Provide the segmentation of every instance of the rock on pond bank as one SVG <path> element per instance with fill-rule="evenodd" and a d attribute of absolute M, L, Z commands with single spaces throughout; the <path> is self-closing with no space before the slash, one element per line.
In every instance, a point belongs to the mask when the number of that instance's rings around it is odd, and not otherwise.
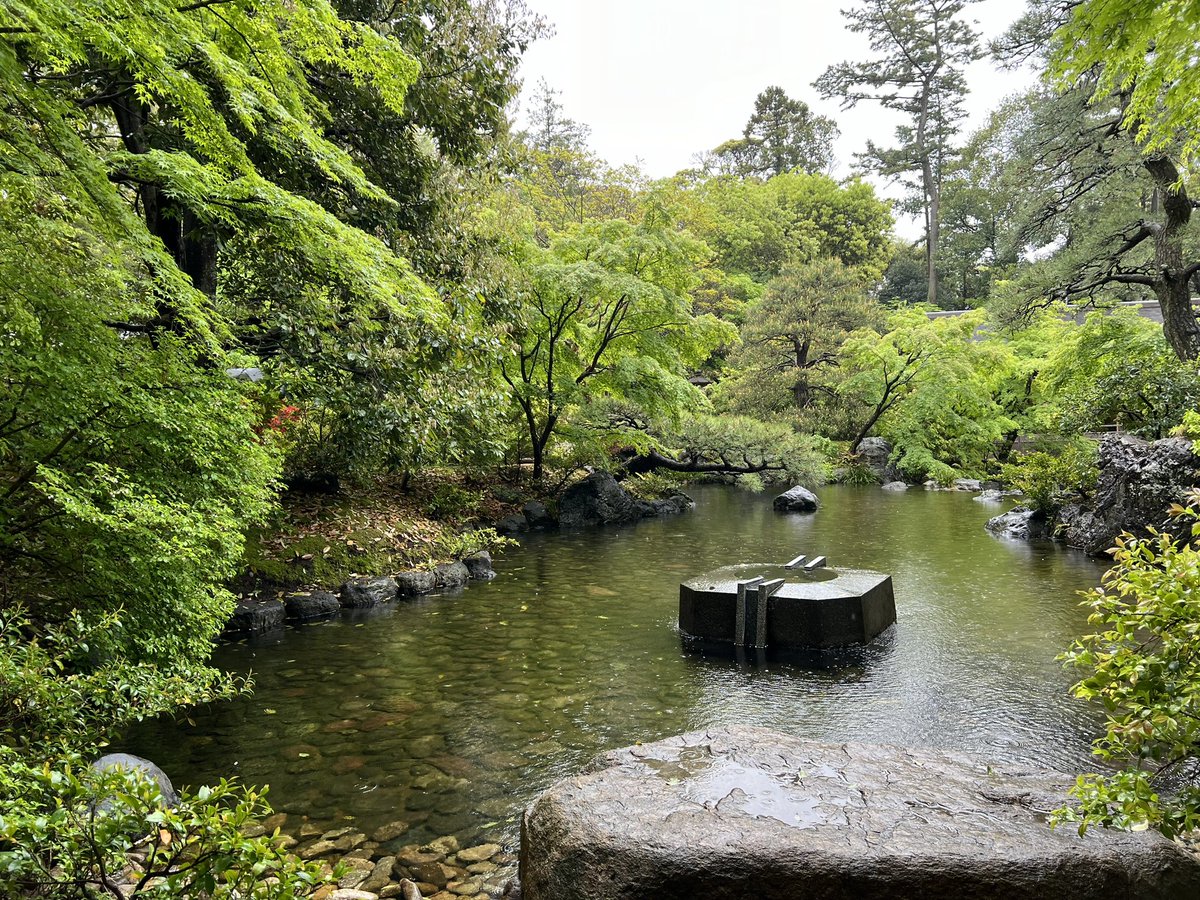
<path fill-rule="evenodd" d="M 602 755 L 582 775 L 556 783 L 528 809 L 523 820 L 520 877 L 524 900 L 616 900 L 627 897 L 787 900 L 803 895 L 830 900 L 893 900 L 902 896 L 932 900 L 1110 900 L 1115 897 L 1161 900 L 1194 897 L 1200 881 L 1200 862 L 1160 835 L 1092 829 L 1082 838 L 1072 828 L 1049 829 L 1045 815 L 1061 803 L 1073 778 L 994 764 L 953 752 L 857 744 L 823 744 L 747 726 L 692 733 Z"/>
<path fill-rule="evenodd" d="M 463 587 L 469 580 L 486 580 L 495 576 L 490 555 L 487 551 L 480 551 L 460 561 L 438 565 L 431 570 L 413 570 L 401 572 L 393 576 L 356 576 L 347 580 L 337 593 L 315 589 L 292 591 L 282 599 L 249 598 L 239 602 L 225 627 L 223 636 L 227 638 L 261 634 L 290 622 L 300 623 L 337 615 L 343 609 L 369 609 L 400 599 L 412 598 L 439 589 L 445 590 Z"/>

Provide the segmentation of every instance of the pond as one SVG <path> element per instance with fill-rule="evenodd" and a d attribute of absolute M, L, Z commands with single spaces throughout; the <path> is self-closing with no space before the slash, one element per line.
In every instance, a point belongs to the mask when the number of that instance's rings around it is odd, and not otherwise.
<path fill-rule="evenodd" d="M 255 673 L 253 697 L 196 711 L 192 724 L 150 723 L 130 736 L 128 750 L 154 759 L 180 784 L 197 785 L 230 775 L 269 786 L 272 804 L 289 815 L 287 829 L 346 825 L 366 831 L 399 819 L 411 824 L 406 844 L 453 833 L 465 844 L 485 838 L 515 847 L 522 807 L 551 782 L 574 772 L 600 751 L 717 724 L 752 723 L 805 737 L 948 747 L 1070 771 L 1092 766 L 1088 746 L 1099 725 L 1096 713 L 1066 694 L 1072 679 L 1054 657 L 1087 627 L 1077 592 L 1097 584 L 1104 568 L 1093 559 L 1052 545 L 1001 541 L 986 534 L 982 524 L 1002 507 L 973 501 L 971 494 L 827 486 L 816 514 L 776 514 L 771 495 L 705 485 L 691 490 L 698 504 L 692 513 L 624 528 L 529 536 L 497 561 L 498 578 L 452 595 L 432 595 L 374 613 L 291 629 L 265 640 L 222 646 L 215 661 L 228 670 Z M 898 623 L 870 648 L 824 670 L 779 661 L 756 665 L 684 653 L 676 626 L 679 582 L 688 576 L 738 561 L 782 562 L 800 553 L 827 555 L 831 563 L 893 573 Z"/>

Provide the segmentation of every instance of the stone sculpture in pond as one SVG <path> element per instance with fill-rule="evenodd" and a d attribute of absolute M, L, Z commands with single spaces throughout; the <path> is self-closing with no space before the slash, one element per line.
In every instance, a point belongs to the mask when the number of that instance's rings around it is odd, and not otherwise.
<path fill-rule="evenodd" d="M 831 569 L 824 558 L 799 556 L 784 565 L 746 564 L 725 567 L 685 581 L 680 586 L 679 627 L 687 643 L 699 650 L 715 647 L 786 650 L 824 650 L 869 643 L 897 621 L 891 576 L 882 573 L 853 569 Z"/>

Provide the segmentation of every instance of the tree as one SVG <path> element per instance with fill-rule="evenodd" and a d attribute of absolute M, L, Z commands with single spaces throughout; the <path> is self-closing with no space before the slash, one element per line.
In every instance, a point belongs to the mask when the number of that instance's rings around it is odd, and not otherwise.
<path fill-rule="evenodd" d="M 635 165 L 611 169 L 587 147 L 588 127 L 566 116 L 557 93 L 542 80 L 529 110 L 530 128 L 520 135 L 522 144 L 516 148 L 516 177 L 511 184 L 522 206 L 533 214 L 541 230 L 538 240 L 548 244 L 553 234 L 592 219 L 622 218 L 634 221 L 642 215 L 638 196 L 647 188 L 647 179 Z"/>
<path fill-rule="evenodd" d="M 1200 146 L 1200 116 L 1195 99 L 1200 95 L 1200 73 L 1194 63 L 1195 35 L 1200 23 L 1200 9 L 1185 0 L 1122 0 L 1116 4 L 1087 0 L 1069 5 L 1069 16 L 1056 33 L 1050 61 L 1052 75 L 1068 86 L 1099 68 L 1100 75 L 1094 84 L 1094 99 L 1103 100 L 1114 95 L 1122 96 L 1122 126 L 1133 135 L 1143 153 L 1150 158 L 1165 154 L 1179 159 L 1179 180 L 1187 178 L 1190 158 Z"/>
<path fill-rule="evenodd" d="M 870 141 L 865 157 L 885 175 L 918 174 L 919 197 L 925 223 L 928 302 L 937 306 L 942 181 L 952 154 L 957 123 L 964 117 L 963 99 L 967 91 L 963 73 L 964 67 L 979 56 L 977 33 L 959 16 L 972 0 L 867 0 L 861 8 L 842 11 L 851 32 L 867 34 L 876 59 L 858 63 L 844 62 L 828 68 L 815 84 L 822 97 L 841 97 L 844 109 L 871 100 L 908 115 L 910 123 L 897 128 L 898 147 L 884 150 Z"/>
<path fill-rule="evenodd" d="M 1049 397 L 1043 414 L 1057 431 L 1068 434 L 1092 431 L 1111 425 L 1152 441 L 1165 436 L 1182 422 L 1184 413 L 1200 404 L 1200 380 L 1193 366 L 1182 363 L 1165 343 L 1160 329 L 1134 312 L 1091 312 L 1084 324 L 1065 333 L 1044 366 L 1042 375 Z"/>
<path fill-rule="evenodd" d="M 798 434 L 786 424 L 764 421 L 752 417 L 720 415 L 686 416 L 678 426 L 657 437 L 657 444 L 631 456 L 624 463 L 624 471 L 637 474 L 661 470 L 685 473 L 760 476 L 808 484 L 822 484 L 827 478 L 827 458 L 819 440 L 805 434 Z"/>
<path fill-rule="evenodd" d="M 312 161 L 321 178 L 360 198 L 381 196 L 349 156 L 321 134 L 326 111 L 310 91 L 305 74 L 326 65 L 378 91 L 380 102 L 397 111 L 417 68 L 411 58 L 374 30 L 342 21 L 325 0 L 97 3 L 19 0 L 0 7 L 0 690 L 0 802 L 4 815 L 0 894 L 45 888 L 59 897 L 113 893 L 103 876 L 129 861 L 132 834 L 169 831 L 170 856 L 199 849 L 161 888 L 174 896 L 302 896 L 313 884 L 311 871 L 293 881 L 277 847 L 241 835 L 239 826 L 264 807 L 256 794 L 227 786 L 188 799 L 177 813 L 158 813 L 145 787 L 87 774 L 84 756 L 141 717 L 233 694 L 231 679 L 207 665 L 212 642 L 233 606 L 226 584 L 236 571 L 246 529 L 263 518 L 274 498 L 280 461 L 270 421 L 279 397 L 229 378 L 227 367 L 252 362 L 236 350 L 221 273 L 230 244 L 267 246 L 320 285 L 304 296 L 325 316 L 331 296 L 354 301 L 346 323 L 366 329 L 371 316 L 409 317 L 434 327 L 443 315 L 439 301 L 387 244 L 348 225 L 255 165 L 257 146 Z M 97 805 L 107 791 L 122 791 L 135 812 L 108 814 Z M 208 850 L 185 844 L 187 836 L 204 836 Z M 274 274 L 283 282 L 296 271 L 283 264 Z M 268 872 L 282 876 L 276 883 L 253 884 Z"/>
<path fill-rule="evenodd" d="M 764 284 L 778 275 L 788 261 L 800 263 L 827 257 L 840 260 L 845 266 L 863 269 L 872 278 L 881 274 L 891 253 L 890 231 L 894 223 L 889 202 L 878 197 L 871 185 L 856 179 L 840 184 L 826 175 L 791 172 L 762 182 L 726 177 L 711 178 L 693 186 L 676 181 L 670 188 L 667 204 L 677 211 L 681 221 L 715 251 L 717 266 L 731 274 L 745 274 Z"/>
<path fill-rule="evenodd" d="M 308 67 L 305 74 L 311 90 L 329 112 L 323 134 L 351 154 L 385 199 L 354 197 L 322 177 L 313 159 L 301 156 L 284 159 L 262 147 L 264 167 L 288 173 L 288 188 L 308 196 L 347 222 L 369 232 L 386 234 L 390 244 L 409 257 L 422 277 L 440 284 L 469 279 L 478 249 L 463 208 L 471 206 L 494 179 L 505 156 L 496 149 L 508 139 L 509 124 L 505 113 L 520 87 L 515 72 L 527 48 L 547 32 L 546 24 L 519 0 L 428 0 L 398 4 L 390 0 L 335 0 L 340 18 L 363 24 L 386 35 L 420 63 L 420 72 L 407 90 L 402 110 L 382 104 L 378 89 L 328 64 Z"/>
<path fill-rule="evenodd" d="M 819 396 L 831 397 L 836 391 L 822 373 L 836 366 L 840 345 L 852 331 L 877 325 L 878 309 L 868 297 L 863 273 L 846 267 L 836 260 L 824 259 L 805 265 L 791 265 L 768 284 L 764 297 L 748 307 L 742 332 L 742 348 L 730 361 L 738 374 L 723 387 L 736 407 L 766 418 L 775 412 L 803 410 L 816 402 Z"/>
<path fill-rule="evenodd" d="M 1119 100 L 1095 101 L 1092 85 L 1085 83 L 1061 93 L 1040 91 L 1031 96 L 1015 142 L 1017 151 L 1008 164 L 1011 180 L 1025 185 L 1025 199 L 1017 238 L 1027 246 L 1043 248 L 1044 259 L 1019 274 L 1021 309 L 1026 310 L 1059 300 L 1080 303 L 1117 299 L 1137 299 L 1149 292 L 1160 302 L 1166 339 L 1180 359 L 1195 359 L 1200 352 L 1200 327 L 1191 303 L 1200 271 L 1200 247 L 1191 226 L 1193 202 L 1182 183 L 1177 162 L 1167 154 L 1142 155 L 1123 127 Z"/>
<path fill-rule="evenodd" d="M 940 268 L 939 301 L 942 308 L 955 309 L 987 305 L 995 281 L 1010 278 L 1019 263 L 1020 249 L 1016 234 L 1020 210 L 1029 186 L 1014 180 L 1010 167 L 1015 154 L 1013 143 L 1018 129 L 1010 127 L 1023 113 L 1012 100 L 992 113 L 984 127 L 973 134 L 948 168 L 942 187 L 942 232 Z"/>
<path fill-rule="evenodd" d="M 883 333 L 864 329 L 848 338 L 842 348 L 842 394 L 862 408 L 863 418 L 850 446 L 854 447 L 875 428 L 894 445 L 893 458 L 898 469 L 912 478 L 931 477 L 944 482 L 961 470 L 979 475 L 999 442 L 1016 424 L 1005 415 L 996 398 L 998 385 L 1004 375 L 1003 354 L 973 337 L 984 321 L 984 312 L 930 320 L 921 309 L 904 309 L 892 314 Z"/>
<path fill-rule="evenodd" d="M 713 151 L 718 163 L 726 170 L 741 177 L 755 176 L 765 178 L 799 170 L 810 174 L 827 170 L 833 162 L 832 145 L 839 133 L 835 123 L 830 119 L 812 113 L 806 103 L 790 98 L 779 86 L 770 86 L 756 97 L 754 111 L 744 129 L 742 138 L 725 142 Z"/>
<path fill-rule="evenodd" d="M 732 328 L 709 316 L 693 317 L 687 292 L 694 286 L 695 268 L 707 251 L 701 242 L 662 223 L 659 216 L 651 215 L 638 226 L 622 220 L 588 222 L 556 240 L 547 251 L 527 245 L 514 280 L 520 301 L 520 317 L 513 329 L 511 354 L 501 358 L 501 374 L 520 413 L 533 458 L 533 478 L 542 479 L 549 442 L 582 408 L 615 398 L 651 415 L 675 420 L 685 409 L 701 402 L 685 376 L 720 344 L 735 338 Z"/>

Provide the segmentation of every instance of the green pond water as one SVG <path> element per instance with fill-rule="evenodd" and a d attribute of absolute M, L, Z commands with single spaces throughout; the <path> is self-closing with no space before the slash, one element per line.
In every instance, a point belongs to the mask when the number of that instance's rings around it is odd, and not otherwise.
<path fill-rule="evenodd" d="M 130 736 L 126 749 L 158 761 L 177 784 L 197 785 L 230 775 L 268 786 L 274 807 L 289 814 L 286 830 L 351 824 L 366 832 L 397 819 L 412 823 L 401 844 L 453 833 L 464 843 L 487 839 L 515 846 L 521 810 L 539 791 L 604 750 L 722 723 L 751 723 L 811 738 L 950 747 L 1067 771 L 1092 767 L 1088 745 L 1098 726 L 1096 713 L 1066 695 L 1071 679 L 1054 657 L 1087 626 L 1076 592 L 1098 583 L 1103 567 L 1075 551 L 994 539 L 981 526 L 1003 507 L 973 501 L 971 494 L 830 486 L 819 491 L 824 506 L 814 515 L 777 514 L 771 496 L 709 486 L 691 489 L 698 505 L 690 514 L 621 528 L 528 536 L 497 560 L 495 581 L 329 622 L 288 629 L 262 640 L 220 647 L 215 661 L 229 670 L 255 673 L 254 697 L 195 712 L 192 724 L 152 722 Z M 780 661 L 758 665 L 685 653 L 676 626 L 679 581 L 734 562 L 783 562 L 801 553 L 827 555 L 831 563 L 892 573 L 899 622 L 871 647 L 823 670 Z"/>

